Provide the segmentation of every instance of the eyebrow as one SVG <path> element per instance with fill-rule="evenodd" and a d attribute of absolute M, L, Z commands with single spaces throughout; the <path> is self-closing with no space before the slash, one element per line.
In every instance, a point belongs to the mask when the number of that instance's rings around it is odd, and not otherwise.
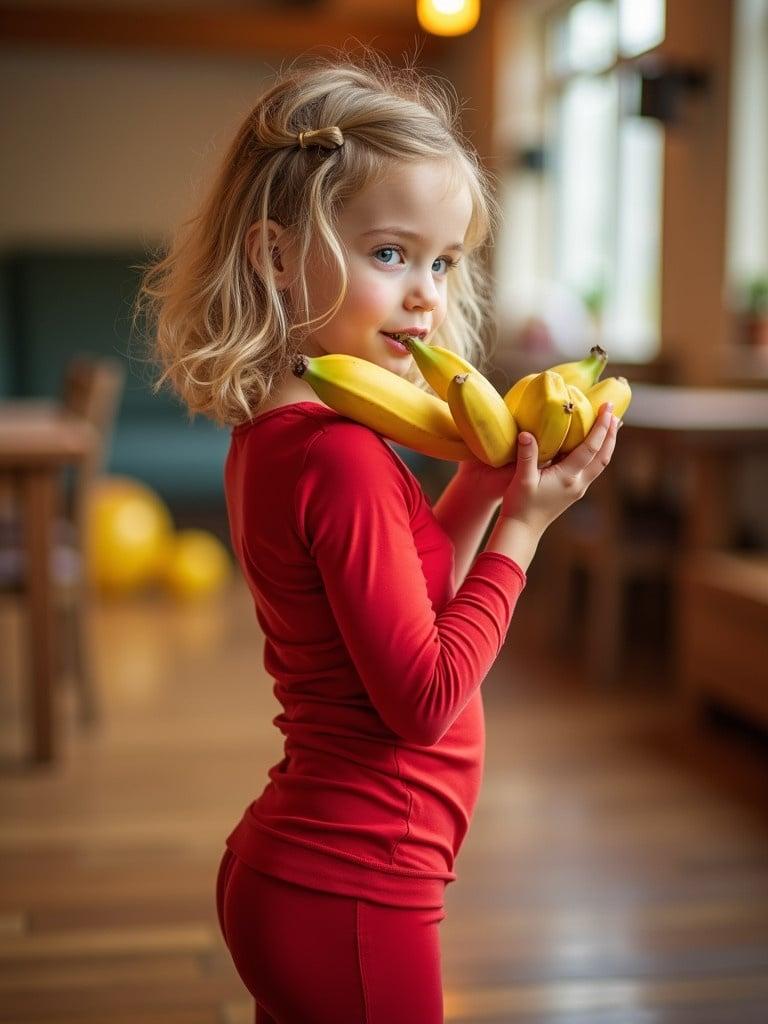
<path fill-rule="evenodd" d="M 422 235 L 408 229 L 396 226 L 385 226 L 372 229 L 363 233 L 364 236 L 376 234 L 396 234 L 411 239 L 419 241 L 425 241 Z M 446 246 L 446 250 L 464 251 L 464 247 L 462 243 L 459 242 Z"/>

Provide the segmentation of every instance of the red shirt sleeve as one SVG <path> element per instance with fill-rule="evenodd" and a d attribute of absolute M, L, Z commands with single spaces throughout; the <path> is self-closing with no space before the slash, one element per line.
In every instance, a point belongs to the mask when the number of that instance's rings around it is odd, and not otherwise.
<path fill-rule="evenodd" d="M 527 578 L 516 562 L 497 552 L 480 552 L 457 593 L 437 613 L 432 605 L 410 524 L 414 496 L 394 454 L 378 434 L 354 422 L 339 422 L 316 433 L 309 444 L 295 494 L 296 523 L 299 533 L 318 566 L 329 602 L 353 664 L 382 721 L 405 741 L 431 746 L 444 735 L 486 677 L 504 641 L 515 606 Z"/>

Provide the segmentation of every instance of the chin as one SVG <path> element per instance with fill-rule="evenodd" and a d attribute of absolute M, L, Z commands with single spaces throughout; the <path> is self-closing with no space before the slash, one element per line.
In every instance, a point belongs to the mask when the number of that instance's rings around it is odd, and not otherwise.
<path fill-rule="evenodd" d="M 401 377 L 406 377 L 410 369 L 410 362 L 396 359 L 389 361 L 385 364 L 385 368 Z"/>

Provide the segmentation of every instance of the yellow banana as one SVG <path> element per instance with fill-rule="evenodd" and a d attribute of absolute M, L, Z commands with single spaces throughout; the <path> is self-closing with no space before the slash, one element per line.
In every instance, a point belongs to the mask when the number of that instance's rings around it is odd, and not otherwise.
<path fill-rule="evenodd" d="M 408 348 L 424 378 L 440 398 L 446 402 L 448 387 L 455 375 L 474 371 L 474 367 L 459 355 L 443 347 L 430 345 L 410 335 L 396 335 Z"/>
<path fill-rule="evenodd" d="M 536 438 L 539 451 L 539 463 L 545 462 L 553 458 L 560 448 L 568 432 L 572 418 L 573 406 L 568 393 L 568 387 L 562 377 L 556 372 L 545 370 L 535 376 L 525 388 L 517 405 L 514 417 L 519 430 L 532 433 Z"/>
<path fill-rule="evenodd" d="M 605 378 L 587 390 L 586 395 L 592 405 L 596 415 L 599 414 L 600 406 L 606 402 L 613 402 L 613 415 L 621 419 L 629 406 L 632 395 L 630 385 L 624 376 Z"/>
<path fill-rule="evenodd" d="M 514 415 L 521 396 L 527 385 L 539 374 L 535 373 L 531 373 L 521 378 L 504 394 L 503 399 L 509 410 Z"/>
<path fill-rule="evenodd" d="M 514 458 L 517 436 L 517 428 L 514 418 L 493 384 L 478 371 L 455 375 L 448 387 L 447 400 L 450 411 L 466 444 L 478 459 L 494 467 L 503 466 Z"/>
<path fill-rule="evenodd" d="M 464 461 L 472 458 L 472 453 L 463 440 L 446 404 L 398 375 L 368 360 L 343 353 L 332 353 L 315 357 L 299 354 L 293 363 L 292 372 L 307 381 L 321 400 L 336 411 L 370 428 L 397 443 L 428 456 L 449 461 Z"/>
<path fill-rule="evenodd" d="M 593 346 L 590 350 L 590 354 L 582 360 L 558 364 L 550 368 L 552 372 L 560 373 L 566 383 L 575 385 L 584 393 L 597 382 L 607 362 L 607 353 L 599 346 Z"/>
<path fill-rule="evenodd" d="M 596 418 L 596 413 L 585 393 L 575 385 L 567 385 L 568 393 L 573 406 L 573 411 L 568 431 L 564 440 L 559 449 L 559 454 L 563 455 L 567 454 L 581 444 L 593 426 Z"/>

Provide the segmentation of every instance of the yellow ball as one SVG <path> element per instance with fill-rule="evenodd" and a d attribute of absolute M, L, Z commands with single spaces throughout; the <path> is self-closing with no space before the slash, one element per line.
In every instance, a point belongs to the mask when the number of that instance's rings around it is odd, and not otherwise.
<path fill-rule="evenodd" d="M 173 539 L 173 520 L 167 505 L 151 488 L 134 478 L 117 476 L 104 476 L 96 480 L 90 489 L 86 510 L 85 541 L 86 570 L 89 580 L 101 590 L 110 593 L 125 593 L 133 591 L 157 579 L 165 561 L 168 544 Z"/>
<path fill-rule="evenodd" d="M 230 558 L 223 544 L 211 532 L 191 528 L 178 531 L 169 549 L 164 569 L 164 580 L 169 590 L 177 597 L 183 599 L 192 599 L 217 592 L 229 580 L 231 573 Z"/>

